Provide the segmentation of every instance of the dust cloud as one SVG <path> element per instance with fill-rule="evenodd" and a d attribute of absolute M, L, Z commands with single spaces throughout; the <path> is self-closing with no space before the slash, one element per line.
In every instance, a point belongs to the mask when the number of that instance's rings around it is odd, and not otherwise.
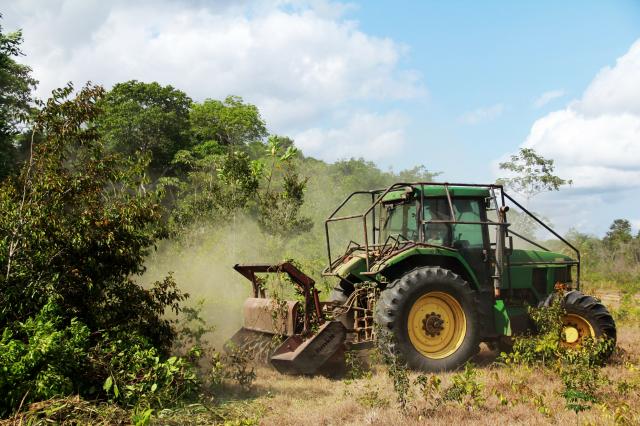
<path fill-rule="evenodd" d="M 274 263 L 282 260 L 285 250 L 282 241 L 264 234 L 255 222 L 244 217 L 234 217 L 224 226 L 206 226 L 192 229 L 182 241 L 168 240 L 162 241 L 155 252 L 150 255 L 145 264 L 147 269 L 141 280 L 144 285 L 161 279 L 171 271 L 181 290 L 190 294 L 187 304 L 194 306 L 199 299 L 203 301 L 202 315 L 205 320 L 216 327 L 213 340 L 217 346 L 242 326 L 242 305 L 244 300 L 251 295 L 251 283 L 232 268 L 237 263 Z"/>

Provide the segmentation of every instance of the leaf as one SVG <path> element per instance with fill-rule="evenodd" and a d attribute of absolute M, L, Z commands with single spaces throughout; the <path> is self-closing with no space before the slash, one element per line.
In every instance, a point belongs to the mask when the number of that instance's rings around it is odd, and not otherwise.
<path fill-rule="evenodd" d="M 110 390 L 113 384 L 113 380 L 111 376 L 109 376 L 105 381 L 103 385 L 103 390 L 104 390 L 108 393 Z"/>
<path fill-rule="evenodd" d="M 151 392 L 155 392 L 156 391 L 158 386 L 157 387 L 157 383 L 153 383 L 151 387 Z"/>

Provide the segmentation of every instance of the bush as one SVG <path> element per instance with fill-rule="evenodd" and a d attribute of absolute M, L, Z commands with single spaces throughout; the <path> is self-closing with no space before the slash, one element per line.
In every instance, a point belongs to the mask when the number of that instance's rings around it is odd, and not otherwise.
<path fill-rule="evenodd" d="M 25 321 L 13 323 L 11 327 L 4 327 L 0 341 L 0 417 L 8 415 L 17 407 L 34 401 L 47 399 L 58 396 L 65 396 L 77 391 L 81 384 L 79 380 L 86 365 L 86 354 L 89 344 L 89 328 L 74 318 L 67 325 L 56 302 L 49 301 L 36 316 Z"/>
<path fill-rule="evenodd" d="M 611 351 L 612 340 L 606 339 L 585 339 L 579 348 L 566 347 L 562 342 L 563 334 L 562 316 L 565 314 L 560 297 L 556 297 L 551 307 L 530 308 L 529 312 L 536 325 L 539 333 L 535 335 L 527 335 L 515 338 L 512 354 L 503 353 L 501 357 L 508 364 L 515 364 L 540 365 L 552 368 L 560 377 L 564 386 L 562 393 L 566 403 L 567 408 L 577 412 L 589 409 L 598 401 L 597 391 L 602 383 L 601 368 L 603 362 Z"/>
<path fill-rule="evenodd" d="M 106 376 L 102 384 L 102 388 L 110 399 L 123 405 L 133 407 L 139 405 L 154 407 L 159 407 L 166 403 L 173 403 L 186 397 L 195 395 L 199 387 L 200 382 L 197 376 L 195 367 L 185 358 L 173 356 L 163 360 L 157 348 L 143 337 L 122 332 L 112 337 L 106 334 L 91 351 L 89 356 L 94 367 L 93 378 L 101 378 Z"/>
<path fill-rule="evenodd" d="M 5 416 L 27 402 L 75 394 L 88 398 L 110 398 L 124 405 L 155 405 L 187 395 L 197 387 L 195 372 L 188 359 L 167 358 L 176 336 L 175 323 L 164 316 L 167 308 L 178 314 L 187 295 L 181 293 L 171 275 L 145 289 L 132 278 L 144 272 L 144 261 L 154 243 L 164 235 L 160 222 L 160 193 L 146 188 L 145 172 L 149 157 L 130 158 L 106 150 L 94 125 L 101 112 L 97 105 L 104 92 L 101 87 L 87 86 L 71 99 L 72 86 L 53 92 L 34 124 L 34 136 L 29 156 L 18 176 L 0 182 L 0 326 L 3 335 L 0 341 L 0 414 Z"/>
<path fill-rule="evenodd" d="M 485 400 L 483 393 L 484 385 L 477 381 L 477 369 L 469 362 L 465 364 L 464 371 L 453 375 L 452 380 L 452 384 L 443 391 L 443 401 L 452 401 L 465 406 L 469 409 L 483 407 Z"/>

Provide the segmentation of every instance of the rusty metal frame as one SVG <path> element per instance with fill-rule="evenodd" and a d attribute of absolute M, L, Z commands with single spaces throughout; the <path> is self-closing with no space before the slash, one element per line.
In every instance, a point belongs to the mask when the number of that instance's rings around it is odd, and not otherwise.
<path fill-rule="evenodd" d="M 317 320 L 324 321 L 321 304 L 319 298 L 319 292 L 315 287 L 315 281 L 310 277 L 301 271 L 294 265 L 290 262 L 284 262 L 279 264 L 236 264 L 233 268 L 252 283 L 254 297 L 259 298 L 266 298 L 265 290 L 260 279 L 255 275 L 262 273 L 286 273 L 294 283 L 298 285 L 302 291 L 302 294 L 305 300 L 304 307 L 304 314 L 303 333 L 309 332 L 311 328 L 311 312 L 314 312 Z"/>
<path fill-rule="evenodd" d="M 497 208 L 505 207 L 507 199 L 557 238 L 576 254 L 577 260 L 570 262 L 543 262 L 547 264 L 567 264 L 576 265 L 576 278 L 577 288 L 580 289 L 580 253 L 578 249 L 505 192 L 503 185 L 497 184 L 480 184 L 437 182 L 397 182 L 384 189 L 365 191 L 356 191 L 348 195 L 344 200 L 330 215 L 325 221 L 325 231 L 328 261 L 328 265 L 323 272 L 323 275 L 335 275 L 334 268 L 345 255 L 333 260 L 331 254 L 329 223 L 354 219 L 363 219 L 364 244 L 352 249 L 351 253 L 356 250 L 363 250 L 365 254 L 366 272 L 371 274 L 371 258 L 374 250 L 384 251 L 385 244 L 376 244 L 375 235 L 376 228 L 375 223 L 375 209 L 389 192 L 402 187 L 420 187 L 419 220 L 418 237 L 420 241 L 415 245 L 425 245 L 423 225 L 429 223 L 462 224 L 474 224 L 490 226 L 501 226 L 505 228 L 505 236 L 507 237 L 511 234 L 546 251 L 551 251 L 543 246 L 509 229 L 510 224 L 505 222 L 480 221 L 476 222 L 468 221 L 456 221 L 450 187 L 467 187 L 486 188 L 491 192 Z M 437 220 L 423 221 L 424 194 L 424 186 L 443 186 L 449 207 L 451 220 Z M 355 195 L 371 195 L 372 203 L 363 213 L 336 217 L 338 213 Z M 373 211 L 373 234 L 372 244 L 369 244 L 369 238 L 367 226 L 367 216 Z M 510 276 L 510 256 L 506 255 L 507 270 Z M 495 190 L 500 190 L 500 206 L 498 206 L 498 199 L 495 195 Z M 509 288 L 513 287 L 509 276 Z M 525 264 L 537 264 L 534 262 L 529 262 Z M 444 246 L 436 246 L 438 247 L 449 248 Z"/>

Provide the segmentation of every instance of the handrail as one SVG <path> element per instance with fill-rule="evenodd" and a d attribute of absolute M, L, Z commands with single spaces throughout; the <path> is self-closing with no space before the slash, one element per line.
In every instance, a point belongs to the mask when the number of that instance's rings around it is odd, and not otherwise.
<path fill-rule="evenodd" d="M 538 223 L 555 236 L 566 245 L 572 249 L 576 254 L 578 263 L 577 266 L 577 276 L 576 278 L 577 288 L 580 289 L 580 253 L 578 249 L 543 222 L 532 213 L 514 199 L 508 194 L 503 191 L 503 195 L 507 198 Z"/>
<path fill-rule="evenodd" d="M 438 220 L 424 221 L 421 211 L 419 222 L 420 226 L 419 233 L 423 233 L 422 226 L 426 223 L 442 223 L 475 224 L 493 226 L 504 226 L 508 232 L 544 250 L 550 251 L 544 247 L 509 229 L 509 224 L 489 221 L 481 222 L 464 221 L 459 223 L 455 217 L 453 204 L 449 187 L 468 187 L 485 188 L 491 191 L 500 190 L 500 198 L 502 206 L 506 206 L 506 198 L 571 249 L 575 252 L 577 259 L 577 275 L 576 280 L 578 290 L 580 286 L 580 253 L 578 249 L 505 192 L 503 184 L 482 184 L 435 182 L 397 182 L 385 188 L 366 191 L 354 191 L 344 199 L 325 221 L 325 232 L 327 243 L 328 266 L 324 271 L 333 272 L 333 260 L 331 255 L 329 223 L 338 221 L 362 218 L 363 223 L 366 270 L 370 272 L 370 248 L 382 246 L 375 243 L 375 234 L 372 247 L 369 243 L 369 238 L 367 226 L 367 217 L 384 199 L 387 194 L 396 189 L 406 187 L 415 188 L 419 186 L 421 190 L 421 200 L 420 205 L 423 209 L 424 199 L 424 186 L 438 186 L 443 187 L 448 202 L 452 220 Z M 356 195 L 371 195 L 372 203 L 363 213 L 337 217 L 336 214 Z M 373 227 L 377 226 L 373 217 Z M 493 199 L 497 202 L 495 194 Z"/>

